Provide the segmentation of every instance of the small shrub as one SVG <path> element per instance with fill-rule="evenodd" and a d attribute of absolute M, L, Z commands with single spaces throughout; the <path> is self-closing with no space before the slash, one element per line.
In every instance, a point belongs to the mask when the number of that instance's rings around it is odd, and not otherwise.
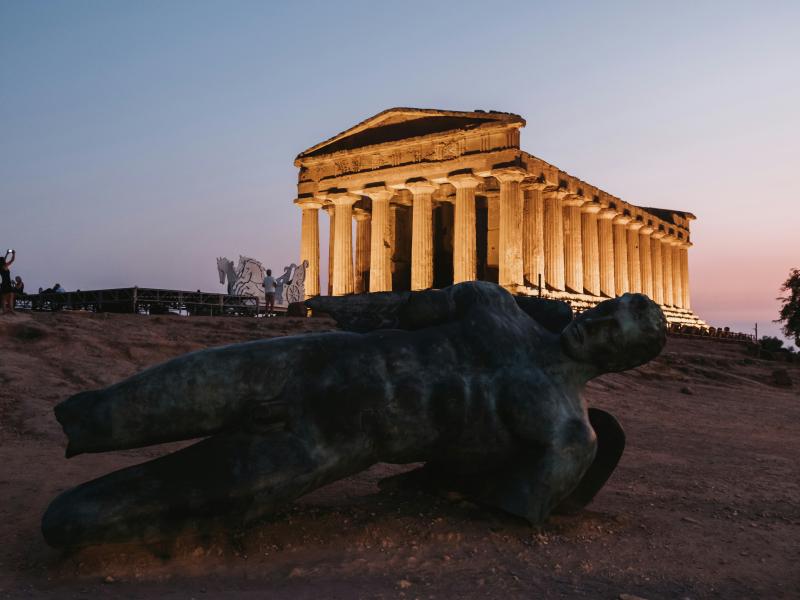
<path fill-rule="evenodd" d="M 13 328 L 11 333 L 14 338 L 25 341 L 33 341 L 44 337 L 47 335 L 47 331 L 37 326 L 26 324 L 21 324 Z"/>
<path fill-rule="evenodd" d="M 762 350 L 769 352 L 779 352 L 784 350 L 783 345 L 783 340 L 777 337 L 763 336 L 759 341 L 760 346 Z"/>

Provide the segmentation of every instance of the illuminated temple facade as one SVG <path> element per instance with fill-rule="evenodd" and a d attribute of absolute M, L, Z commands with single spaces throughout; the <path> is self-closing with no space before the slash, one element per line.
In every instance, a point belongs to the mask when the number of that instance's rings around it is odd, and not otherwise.
<path fill-rule="evenodd" d="M 622 200 L 520 149 L 520 130 L 526 123 L 520 115 L 491 111 L 467 112 L 393 107 L 299 154 L 294 162 L 299 169 L 297 206 L 302 210 L 301 258 L 309 262 L 305 289 L 308 296 L 320 295 L 320 211 L 326 212 L 330 222 L 327 294 L 342 295 L 357 293 L 436 288 L 467 280 L 492 280 L 515 294 L 532 294 L 567 300 L 578 310 L 627 292 L 643 292 L 660 304 L 671 322 L 704 325 L 691 310 L 689 275 L 690 222 L 696 217 L 685 211 L 641 207 Z"/>

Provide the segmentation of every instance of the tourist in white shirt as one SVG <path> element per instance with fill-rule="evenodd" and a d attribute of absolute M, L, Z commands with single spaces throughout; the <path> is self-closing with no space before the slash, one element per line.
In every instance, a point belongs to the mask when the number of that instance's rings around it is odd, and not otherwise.
<path fill-rule="evenodd" d="M 276 280 L 272 276 L 271 268 L 266 270 L 266 275 L 263 280 L 266 304 L 266 316 L 275 316 L 274 309 L 274 305 L 276 289 Z"/>

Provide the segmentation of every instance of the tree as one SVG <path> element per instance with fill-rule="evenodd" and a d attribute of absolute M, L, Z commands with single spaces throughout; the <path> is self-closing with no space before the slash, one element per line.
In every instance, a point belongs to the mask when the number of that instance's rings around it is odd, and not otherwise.
<path fill-rule="evenodd" d="M 785 335 L 790 338 L 794 338 L 795 344 L 800 348 L 800 269 L 795 268 L 790 270 L 789 277 L 783 284 L 781 288 L 781 292 L 787 292 L 787 294 L 776 299 L 782 300 L 782 306 L 779 312 L 779 318 L 774 322 L 779 322 L 783 323 L 782 329 Z"/>

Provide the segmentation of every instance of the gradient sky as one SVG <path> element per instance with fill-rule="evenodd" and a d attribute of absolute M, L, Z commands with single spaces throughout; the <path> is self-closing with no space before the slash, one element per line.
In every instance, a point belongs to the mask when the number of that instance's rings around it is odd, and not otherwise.
<path fill-rule="evenodd" d="M 293 205 L 297 173 L 292 161 L 301 150 L 391 106 L 502 110 L 521 114 L 529 123 L 522 131 L 523 149 L 633 204 L 688 210 L 695 214 L 690 265 L 694 309 L 711 324 L 776 333 L 778 287 L 792 267 L 800 267 L 800 3 L 794 2 L 418 2 L 117 2 L 112 0 L 59 2 L 0 0 L 0 246 L 18 249 L 16 269 L 32 290 L 58 281 L 68 289 L 142 286 L 220 291 L 214 257 L 251 255 L 276 269 L 299 258 L 300 211 Z M 326 219 L 321 219 L 321 239 L 327 239 Z"/>

